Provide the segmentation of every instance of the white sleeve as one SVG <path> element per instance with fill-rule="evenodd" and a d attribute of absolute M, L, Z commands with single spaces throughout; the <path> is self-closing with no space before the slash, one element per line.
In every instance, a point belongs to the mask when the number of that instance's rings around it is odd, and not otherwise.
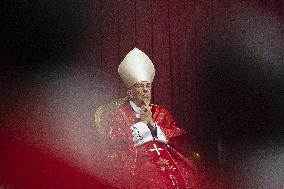
<path fill-rule="evenodd" d="M 139 122 L 131 126 L 131 130 L 133 138 L 134 146 L 138 146 L 146 143 L 153 140 L 153 138 L 150 130 L 147 125 L 143 122 Z"/>
<path fill-rule="evenodd" d="M 168 140 L 167 140 L 165 135 L 158 125 L 156 123 L 157 131 L 157 139 L 156 140 L 162 143 L 167 144 L 168 142 Z"/>

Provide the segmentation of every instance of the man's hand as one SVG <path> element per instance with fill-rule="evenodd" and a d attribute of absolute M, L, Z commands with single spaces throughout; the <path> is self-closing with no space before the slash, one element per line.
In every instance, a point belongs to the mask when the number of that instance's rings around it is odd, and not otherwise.
<path fill-rule="evenodd" d="M 157 137 L 157 128 L 154 123 L 152 117 L 151 106 L 150 108 L 149 103 L 145 102 L 144 103 L 141 108 L 141 121 L 145 123 L 146 125 L 147 123 L 148 128 L 149 128 L 153 137 Z"/>
<path fill-rule="evenodd" d="M 141 107 L 141 121 L 148 125 L 154 125 L 154 123 L 152 119 L 152 115 L 151 108 L 149 105 L 149 102 L 144 101 L 144 103 Z"/>

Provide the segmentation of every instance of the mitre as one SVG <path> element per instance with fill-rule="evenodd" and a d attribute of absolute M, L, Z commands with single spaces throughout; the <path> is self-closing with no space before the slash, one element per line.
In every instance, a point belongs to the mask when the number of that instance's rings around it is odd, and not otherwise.
<path fill-rule="evenodd" d="M 128 53 L 120 64 L 118 68 L 118 72 L 120 76 L 127 88 L 129 88 L 135 84 L 140 82 L 143 81 L 151 82 L 152 84 L 155 74 L 155 69 L 153 64 L 149 57 L 142 51 L 137 48 L 135 48 Z"/>

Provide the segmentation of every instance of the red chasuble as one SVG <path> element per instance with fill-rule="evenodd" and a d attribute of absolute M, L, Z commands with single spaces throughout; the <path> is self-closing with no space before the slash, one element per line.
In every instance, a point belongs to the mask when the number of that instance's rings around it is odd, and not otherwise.
<path fill-rule="evenodd" d="M 175 121 L 168 111 L 156 105 L 151 105 L 151 109 L 153 117 L 153 121 L 157 124 L 165 135 L 168 142 L 164 143 L 160 142 L 154 138 L 150 141 L 135 147 L 131 130 L 131 126 L 140 121 L 131 107 L 128 102 L 111 112 L 105 120 L 103 125 L 105 130 L 106 137 L 104 139 L 105 143 L 102 146 L 102 161 L 104 165 L 104 176 L 112 186 L 123 188 L 177 188 L 181 189 L 190 188 L 198 188 L 197 170 L 189 160 L 179 153 L 179 151 L 182 147 L 182 140 L 185 136 L 186 132 L 177 126 Z"/>

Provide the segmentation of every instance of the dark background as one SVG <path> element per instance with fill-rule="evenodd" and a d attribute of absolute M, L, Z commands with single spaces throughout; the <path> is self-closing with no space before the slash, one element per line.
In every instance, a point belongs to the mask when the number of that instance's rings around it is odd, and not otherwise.
<path fill-rule="evenodd" d="M 1 35 L 0 39 L 1 87 L 1 165 L 0 186 L 26 188 L 45 186 L 60 188 L 71 186 L 80 188 L 84 184 L 87 189 L 100 182 L 93 179 L 95 162 L 91 160 L 96 152 L 96 133 L 93 127 L 93 113 L 98 106 L 125 95 L 125 89 L 117 73 L 117 67 L 127 53 L 136 46 L 150 56 L 156 68 L 153 102 L 169 109 L 181 125 L 190 131 L 190 148 L 200 153 L 203 161 L 220 171 L 220 177 L 228 178 L 231 188 L 283 188 L 284 169 L 283 165 L 284 153 L 283 133 L 284 105 L 284 57 L 283 38 L 284 2 L 280 0 L 259 0 L 239 1 L 235 0 L 197 1 L 117 1 L 74 0 L 42 1 L 1 1 Z M 53 178 L 64 177 L 51 183 L 48 178 Z M 31 181 L 36 174 L 39 181 Z M 77 175 L 82 179 L 75 182 Z M 24 171 L 14 171 L 20 167 Z M 30 156 L 35 159 L 29 162 Z M 50 165 L 56 165 L 53 169 Z"/>

